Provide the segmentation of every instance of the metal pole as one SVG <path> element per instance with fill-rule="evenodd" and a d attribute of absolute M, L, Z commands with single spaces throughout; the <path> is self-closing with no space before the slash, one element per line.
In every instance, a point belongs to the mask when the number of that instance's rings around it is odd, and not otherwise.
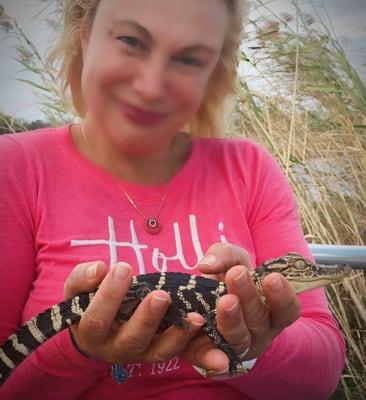
<path fill-rule="evenodd" d="M 317 263 L 322 264 L 347 264 L 352 267 L 357 268 L 366 269 L 366 246 L 337 245 L 309 244 L 309 247 Z"/>

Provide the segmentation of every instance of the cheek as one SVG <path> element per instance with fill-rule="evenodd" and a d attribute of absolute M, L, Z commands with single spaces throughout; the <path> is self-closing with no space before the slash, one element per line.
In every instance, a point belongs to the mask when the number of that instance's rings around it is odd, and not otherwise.
<path fill-rule="evenodd" d="M 201 78 L 202 79 L 195 79 L 177 80 L 175 85 L 174 96 L 179 101 L 179 105 L 185 114 L 191 115 L 197 112 L 199 109 L 205 94 L 206 86 L 206 80 Z"/>
<path fill-rule="evenodd" d="M 116 57 L 115 59 L 110 59 L 100 72 L 98 78 L 100 87 L 104 90 L 110 90 L 115 92 L 119 86 L 126 84 L 126 82 L 130 82 L 133 78 L 134 73 L 135 69 L 134 63 L 128 62 L 124 62 Z"/>
<path fill-rule="evenodd" d="M 101 101 L 104 104 L 106 97 L 110 91 L 115 91 L 121 83 L 129 81 L 133 75 L 135 68 L 132 62 L 126 62 L 115 52 L 105 49 L 103 50 L 95 51 L 94 54 L 90 54 L 86 60 L 83 70 L 82 79 L 82 87 L 84 98 L 87 103 L 94 102 L 100 103 Z"/>

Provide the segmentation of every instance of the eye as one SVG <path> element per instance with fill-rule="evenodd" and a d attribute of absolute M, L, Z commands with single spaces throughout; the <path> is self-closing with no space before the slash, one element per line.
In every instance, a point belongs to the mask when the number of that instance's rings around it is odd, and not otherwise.
<path fill-rule="evenodd" d="M 145 49 L 145 46 L 143 42 L 137 38 L 132 36 L 118 36 L 117 39 L 128 46 L 129 47 L 134 48 L 138 48 Z"/>
<path fill-rule="evenodd" d="M 303 270 L 307 268 L 307 263 L 303 260 L 297 260 L 296 259 L 295 264 L 296 269 L 301 270 Z"/>
<path fill-rule="evenodd" d="M 199 59 L 195 57 L 186 55 L 188 56 L 181 56 L 177 57 L 177 62 L 179 62 L 185 65 L 189 66 L 198 67 L 202 67 L 204 66 L 204 62 L 203 62 Z"/>

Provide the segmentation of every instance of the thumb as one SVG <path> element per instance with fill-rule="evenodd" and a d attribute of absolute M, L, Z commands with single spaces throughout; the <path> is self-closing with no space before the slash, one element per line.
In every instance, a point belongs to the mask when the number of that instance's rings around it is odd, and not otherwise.
<path fill-rule="evenodd" d="M 76 265 L 68 277 L 64 285 L 64 297 L 67 299 L 74 296 L 79 293 L 84 292 L 88 292 L 97 289 L 99 285 L 106 275 L 108 271 L 106 266 L 104 262 L 100 261 L 96 261 L 92 262 L 86 262 Z"/>

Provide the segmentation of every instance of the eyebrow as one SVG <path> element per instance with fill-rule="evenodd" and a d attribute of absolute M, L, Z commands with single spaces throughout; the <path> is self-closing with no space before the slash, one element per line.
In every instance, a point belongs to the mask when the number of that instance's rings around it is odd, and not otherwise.
<path fill-rule="evenodd" d="M 147 40 L 151 43 L 154 43 L 154 40 L 150 32 L 144 27 L 136 22 L 132 20 L 117 20 L 113 21 L 113 26 L 129 26 L 136 29 L 140 34 L 144 36 L 146 40 Z M 189 52 L 193 52 L 202 51 L 210 54 L 214 54 L 215 52 L 216 51 L 212 48 L 206 45 L 200 44 L 194 44 L 196 45 L 191 45 L 184 48 L 179 51 L 179 53 Z"/>
<path fill-rule="evenodd" d="M 136 22 L 132 20 L 116 20 L 114 21 L 113 22 L 113 26 L 122 26 L 120 25 L 126 26 L 126 25 L 134 28 L 140 33 L 147 39 L 152 42 L 153 42 L 153 39 L 149 31 L 141 25 Z"/>

